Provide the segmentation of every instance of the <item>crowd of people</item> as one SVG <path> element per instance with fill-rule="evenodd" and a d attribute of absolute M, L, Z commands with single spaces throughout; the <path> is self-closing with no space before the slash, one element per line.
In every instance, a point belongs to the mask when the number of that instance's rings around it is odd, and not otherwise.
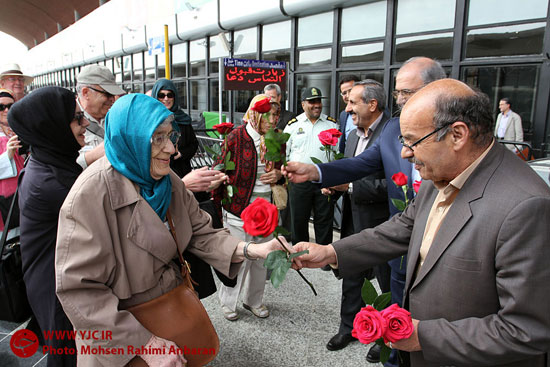
<path fill-rule="evenodd" d="M 174 261 L 180 254 L 189 264 L 199 298 L 218 292 L 220 311 L 229 322 L 239 320 L 238 304 L 260 319 L 271 314 L 263 298 L 267 270 L 259 260 L 282 246 L 275 237 L 253 237 L 244 231 L 241 214 L 257 197 L 273 202 L 273 185 L 288 185 L 288 206 L 280 211 L 280 224 L 290 229 L 288 251 L 310 250 L 294 260 L 293 268 L 311 267 L 331 271 L 343 282 L 338 332 L 326 343 L 327 350 L 341 350 L 353 341 L 354 316 L 365 306 L 360 292 L 364 280 L 376 278 L 382 291 L 391 293 L 391 302 L 410 310 L 415 330 L 410 338 L 386 344 L 394 350 L 384 366 L 474 365 L 546 367 L 550 342 L 549 287 L 550 271 L 548 267 L 550 231 L 542 219 L 550 215 L 550 188 L 500 140 L 522 141 L 521 117 L 512 111 L 510 99 L 502 98 L 496 125 L 488 96 L 459 81 L 448 78 L 438 61 L 416 56 L 405 62 L 397 72 L 393 94 L 399 113 L 390 117 L 384 87 L 377 81 L 350 75 L 343 77 L 338 85 L 345 108 L 338 121 L 322 113 L 324 94 L 319 88 L 310 85 L 301 91 L 302 115 L 283 109 L 281 87 L 272 83 L 252 99 L 241 123 L 228 134 L 212 167 L 192 169 L 191 162 L 199 144 L 188 115 L 181 109 L 177 86 L 171 80 L 159 79 L 147 94 L 126 94 L 107 67 L 88 64 L 78 73 L 76 93 L 60 87 L 42 87 L 25 96 L 25 88 L 32 80 L 15 63 L 0 74 L 0 207 L 3 219 L 19 186 L 18 214 L 8 223 L 0 222 L 3 231 L 19 226 L 24 278 L 32 311 L 41 330 L 112 330 L 110 340 L 78 339 L 49 339 L 42 342 L 54 348 L 142 346 L 147 349 L 173 347 L 175 342 L 153 334 L 128 310 L 170 292 L 182 283 L 181 267 Z M 182 354 L 48 354 L 48 366 L 85 366 L 114 365 L 184 366 L 187 360 Z M 268 160 L 265 134 L 272 129 L 287 132 L 286 165 Z M 338 161 L 325 150 L 317 135 L 329 129 L 341 130 L 337 149 L 346 157 Z M 343 197 L 341 239 L 333 243 L 334 204 Z M 380 345 L 373 345 L 366 355 L 368 362 L 380 362 Z M 405 190 L 391 180 L 398 173 L 406 175 Z M 227 162 L 229 155 L 235 169 L 222 171 L 212 168 Z M 312 214 L 315 242 L 310 244 L 309 223 Z M 394 198 L 410 203 L 404 208 L 396 206 Z M 222 284 L 217 291 L 212 267 Z M 234 194 L 227 200 L 228 186 Z M 530 301 L 535 293 L 540 301 Z"/>

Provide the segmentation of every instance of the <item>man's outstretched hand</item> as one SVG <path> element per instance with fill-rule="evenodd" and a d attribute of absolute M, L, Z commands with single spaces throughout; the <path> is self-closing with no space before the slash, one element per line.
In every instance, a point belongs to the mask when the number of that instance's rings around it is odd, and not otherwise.
<path fill-rule="evenodd" d="M 282 172 L 291 182 L 296 183 L 300 183 L 308 181 L 317 181 L 320 179 L 318 171 L 314 164 L 309 164 L 298 162 L 288 162 L 287 165 L 282 167 Z"/>
<path fill-rule="evenodd" d="M 328 264 L 337 265 L 337 260 L 336 253 L 332 245 L 321 245 L 309 242 L 300 242 L 292 248 L 297 252 L 305 250 L 309 250 L 309 253 L 300 256 L 294 259 L 292 267 L 297 270 L 304 268 L 319 268 Z"/>

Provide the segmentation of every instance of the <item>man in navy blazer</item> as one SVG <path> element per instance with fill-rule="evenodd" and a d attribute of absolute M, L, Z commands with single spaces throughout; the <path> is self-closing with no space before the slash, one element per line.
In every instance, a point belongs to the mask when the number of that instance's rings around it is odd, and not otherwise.
<path fill-rule="evenodd" d="M 346 107 L 339 115 L 339 129 L 343 134 L 340 139 L 339 144 L 339 152 L 345 153 L 345 148 L 347 139 L 350 132 L 355 129 L 350 113 L 346 112 Z M 356 75 L 347 75 L 342 77 L 339 84 L 340 94 L 343 100 L 345 108 L 349 101 L 349 95 L 354 83 L 360 80 Z"/>
<path fill-rule="evenodd" d="M 402 189 L 397 187 L 391 180 L 392 175 L 402 171 L 408 178 L 408 184 L 411 188 L 417 172 L 413 176 L 413 168 L 411 163 L 401 157 L 402 146 L 398 139 L 400 132 L 399 118 L 397 117 L 389 120 L 377 140 L 361 154 L 355 157 L 316 166 L 290 162 L 286 168 L 290 180 L 299 182 L 303 180 L 320 181 L 323 187 L 332 187 L 343 183 L 352 182 L 383 168 L 388 182 L 388 197 L 403 200 L 404 196 Z M 400 108 L 419 90 L 432 81 L 446 77 L 444 70 L 438 62 L 425 57 L 415 57 L 406 61 L 399 71 L 396 77 L 396 85 L 393 94 L 397 104 Z M 391 279 L 390 284 L 392 295 L 392 303 L 402 304 L 406 272 L 406 256 L 388 261 L 391 268 Z M 400 211 L 389 201 L 390 216 L 396 215 Z M 375 359 L 379 349 L 375 346 L 373 351 L 367 357 L 370 361 Z M 413 191 L 409 190 L 410 195 L 409 199 L 412 199 Z"/>

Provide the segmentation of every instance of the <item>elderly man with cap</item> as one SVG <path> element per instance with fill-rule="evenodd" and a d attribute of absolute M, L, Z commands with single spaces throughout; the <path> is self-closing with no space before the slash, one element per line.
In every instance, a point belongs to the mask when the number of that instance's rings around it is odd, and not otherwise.
<path fill-rule="evenodd" d="M 107 113 L 115 101 L 117 96 L 125 94 L 125 91 L 116 84 L 114 75 L 107 67 L 99 65 L 93 64 L 84 67 L 77 77 L 77 103 L 85 113 L 85 117 L 90 123 L 85 133 L 85 141 L 86 145 L 82 148 L 77 159 L 77 163 L 84 169 L 96 160 L 100 158 L 105 154 L 103 145 L 104 133 L 104 119 Z"/>
<path fill-rule="evenodd" d="M 19 65 L 17 64 L 7 64 L 2 68 L 2 72 L 0 72 L 0 87 L 6 89 L 13 91 L 13 95 L 16 101 L 22 99 L 25 95 L 25 87 L 33 81 L 34 77 L 23 74 Z"/>
<path fill-rule="evenodd" d="M 320 149 L 322 145 L 318 137 L 321 132 L 330 129 L 339 129 L 336 120 L 322 113 L 322 93 L 320 89 L 311 87 L 304 90 L 302 94 L 302 106 L 304 113 L 289 121 L 283 132 L 291 134 L 287 144 L 287 160 L 308 163 L 312 163 L 311 156 L 327 163 L 326 153 Z M 321 192 L 318 186 L 310 182 L 291 184 L 289 190 L 290 200 L 292 242 L 296 243 L 309 240 L 309 220 L 312 209 L 314 214 L 314 226 L 316 242 L 320 244 L 328 244 L 332 242 L 332 229 L 334 201 L 328 200 Z"/>

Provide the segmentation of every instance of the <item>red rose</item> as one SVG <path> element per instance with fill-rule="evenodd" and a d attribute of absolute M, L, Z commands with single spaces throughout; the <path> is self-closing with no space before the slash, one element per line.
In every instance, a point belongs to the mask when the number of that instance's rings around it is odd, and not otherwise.
<path fill-rule="evenodd" d="M 421 183 L 421 180 L 415 180 L 413 183 L 413 188 L 416 193 L 418 193 Z"/>
<path fill-rule="evenodd" d="M 353 324 L 352 336 L 358 339 L 362 344 L 368 344 L 382 337 L 386 330 L 387 322 L 377 310 L 368 304 L 367 306 L 362 308 L 356 315 Z"/>
<path fill-rule="evenodd" d="M 260 113 L 266 113 L 270 111 L 271 109 L 271 99 L 269 98 L 265 98 L 260 100 L 255 102 L 255 103 L 251 109 Z"/>
<path fill-rule="evenodd" d="M 393 343 L 403 339 L 409 338 L 412 334 L 414 329 L 410 312 L 400 307 L 396 304 L 392 304 L 381 312 L 382 317 L 386 320 L 387 324 L 386 330 L 383 336 L 385 343 L 391 342 Z"/>
<path fill-rule="evenodd" d="M 254 202 L 246 207 L 241 214 L 241 218 L 244 222 L 243 227 L 244 231 L 252 236 L 257 236 L 266 237 L 273 233 L 278 223 L 278 211 L 276 206 L 261 198 L 257 198 Z"/>
<path fill-rule="evenodd" d="M 329 132 L 333 137 L 337 138 L 341 137 L 343 134 L 338 129 L 332 128 L 325 131 Z"/>
<path fill-rule="evenodd" d="M 408 178 L 404 173 L 400 172 L 396 173 L 397 174 L 392 175 L 392 181 L 398 186 L 403 186 L 407 185 L 408 179 Z"/>
<path fill-rule="evenodd" d="M 327 146 L 325 145 L 336 146 L 338 142 L 338 137 L 334 137 L 329 131 L 330 130 L 325 130 L 318 134 L 318 137 L 322 145 Z"/>
<path fill-rule="evenodd" d="M 228 133 L 233 129 L 234 125 L 233 123 L 227 122 L 225 123 L 221 123 L 213 126 L 213 128 L 217 130 L 218 133 L 224 135 Z"/>

